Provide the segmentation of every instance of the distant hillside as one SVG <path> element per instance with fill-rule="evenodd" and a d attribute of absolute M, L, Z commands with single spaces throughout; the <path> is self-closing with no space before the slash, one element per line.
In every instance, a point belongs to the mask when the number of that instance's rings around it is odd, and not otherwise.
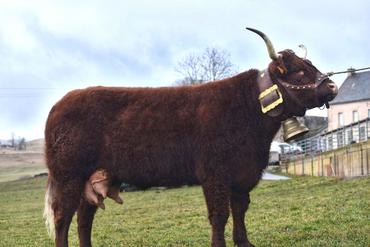
<path fill-rule="evenodd" d="M 31 141 L 27 142 L 26 143 L 26 150 L 29 151 L 41 153 L 43 153 L 44 149 L 44 139 L 38 139 L 34 140 Z"/>
<path fill-rule="evenodd" d="M 14 150 L 14 148 L 0 148 L 0 182 L 15 180 L 24 178 L 31 177 L 38 174 L 47 172 L 44 156 L 44 139 L 38 139 L 26 143 L 26 150 Z"/>

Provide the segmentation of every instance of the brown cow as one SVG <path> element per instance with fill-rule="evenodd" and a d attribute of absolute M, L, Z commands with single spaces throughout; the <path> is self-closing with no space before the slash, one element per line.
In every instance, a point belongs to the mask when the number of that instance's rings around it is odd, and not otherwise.
<path fill-rule="evenodd" d="M 268 162 L 270 144 L 282 121 L 292 116 L 304 116 L 306 109 L 321 106 L 334 98 L 337 93 L 337 88 L 333 82 L 319 72 L 308 60 L 298 57 L 288 49 L 276 54 L 269 39 L 262 33 L 250 28 L 265 40 L 272 61 L 264 71 L 250 70 L 223 80 L 196 86 L 153 88 L 132 88 L 94 87 L 70 92 L 54 105 L 49 114 L 45 132 L 47 165 L 49 173 L 45 203 L 45 213 L 46 221 L 52 232 L 55 224 L 56 246 L 68 246 L 68 231 L 73 215 L 77 210 L 78 232 L 81 246 L 91 246 L 91 229 L 97 206 L 89 203 L 84 195 L 84 188 L 88 185 L 90 176 L 100 169 L 109 175 L 109 186 L 115 187 L 123 182 L 141 187 L 160 186 L 173 186 L 185 184 L 201 184 L 208 209 L 209 220 L 212 227 L 212 246 L 225 246 L 224 229 L 231 209 L 233 220 L 233 239 L 236 246 L 252 246 L 247 237 L 244 219 L 250 201 L 249 192 L 257 185 Z"/>

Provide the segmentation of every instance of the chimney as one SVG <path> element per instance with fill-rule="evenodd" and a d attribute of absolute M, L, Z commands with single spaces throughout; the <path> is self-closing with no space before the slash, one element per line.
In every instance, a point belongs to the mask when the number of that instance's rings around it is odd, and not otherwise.
<path fill-rule="evenodd" d="M 349 76 L 353 76 L 351 75 L 355 74 L 355 68 L 351 67 L 347 69 L 347 75 Z"/>

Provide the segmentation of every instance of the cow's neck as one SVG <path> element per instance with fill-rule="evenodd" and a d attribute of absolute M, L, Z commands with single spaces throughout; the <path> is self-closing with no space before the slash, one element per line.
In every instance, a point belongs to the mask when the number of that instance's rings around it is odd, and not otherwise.
<path fill-rule="evenodd" d="M 218 95 L 217 101 L 229 102 L 230 107 L 223 117 L 225 121 L 234 122 L 233 126 L 234 131 L 236 131 L 235 135 L 244 136 L 247 138 L 255 140 L 258 139 L 262 141 L 259 144 L 269 147 L 273 138 L 279 129 L 281 124 L 281 116 L 275 117 L 270 116 L 262 112 L 258 97 L 260 93 L 260 89 L 257 85 L 257 78 L 259 71 L 257 70 L 249 70 L 226 80 L 207 85 L 207 90 L 211 91 L 211 87 L 219 92 L 222 91 L 222 96 Z M 237 105 L 240 110 L 235 110 Z"/>
<path fill-rule="evenodd" d="M 261 145 L 269 150 L 271 142 L 278 131 L 281 125 L 281 116 L 273 117 L 266 114 L 261 111 L 260 102 L 258 98 L 260 93 L 260 89 L 257 85 L 257 78 L 259 71 L 253 70 L 240 74 L 238 82 L 241 83 L 241 87 L 245 95 L 242 95 L 245 106 L 245 122 L 249 125 L 246 131 L 246 136 L 250 136 L 251 131 L 255 132 L 252 134 L 255 138 L 254 142 L 259 143 L 256 145 Z"/>

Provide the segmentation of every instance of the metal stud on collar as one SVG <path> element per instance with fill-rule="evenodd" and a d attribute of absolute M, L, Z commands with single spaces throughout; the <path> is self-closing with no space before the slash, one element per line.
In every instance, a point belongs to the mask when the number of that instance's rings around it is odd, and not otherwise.
<path fill-rule="evenodd" d="M 292 85 L 286 82 L 281 82 L 282 85 L 288 88 L 297 90 L 306 89 L 313 89 L 317 87 L 319 85 L 314 84 L 308 85 L 299 86 L 295 85 Z"/>

